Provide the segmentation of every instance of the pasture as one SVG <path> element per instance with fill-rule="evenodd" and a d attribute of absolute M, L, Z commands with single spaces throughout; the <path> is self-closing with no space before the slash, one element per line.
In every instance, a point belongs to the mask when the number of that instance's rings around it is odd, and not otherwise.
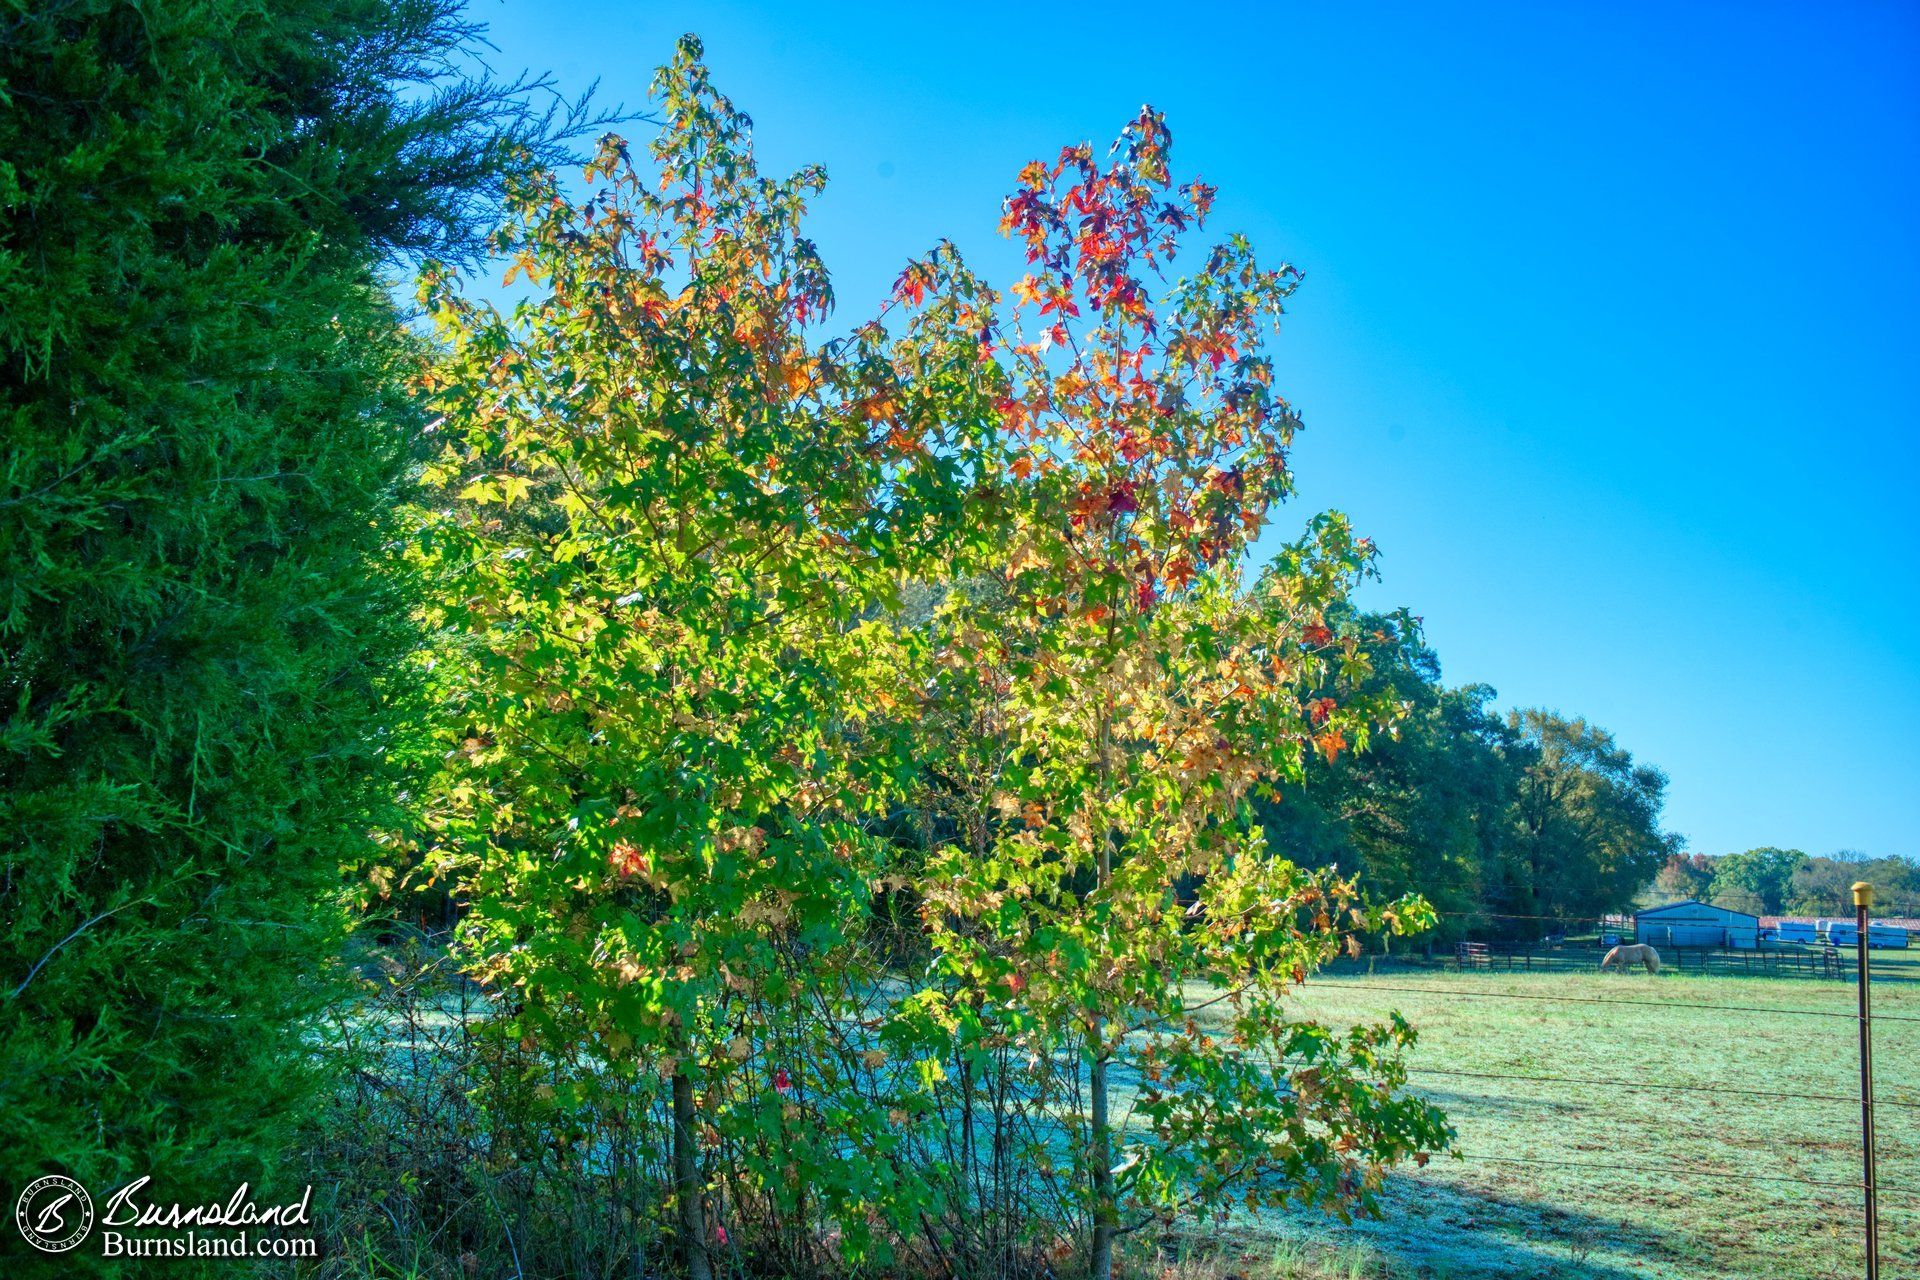
<path fill-rule="evenodd" d="M 1568 964 L 1551 970 L 1458 970 L 1344 963 L 1299 991 L 1300 1013 L 1340 1026 L 1401 1011 L 1420 1031 L 1410 1083 L 1447 1109 L 1461 1155 L 1390 1176 L 1385 1219 L 1345 1225 L 1315 1212 L 1250 1216 L 1171 1239 L 1129 1238 L 1118 1271 L 1129 1280 L 1837 1280 L 1861 1275 L 1860 1193 L 1844 1185 L 1860 1181 L 1854 984 L 1803 977 L 1703 976 L 1691 968 L 1603 975 Z M 1874 955 L 1883 1270 L 1885 1280 L 1920 1280 L 1920 952 Z M 374 1034 L 373 1053 L 427 1097 L 440 1095 L 432 1073 L 471 1007 L 451 1003 L 420 1009 L 409 1023 L 363 1018 L 347 1025 Z M 1124 1072 L 1115 1089 L 1123 1113 L 1139 1080 Z"/>
<path fill-rule="evenodd" d="M 1564 1280 L 1811 1280 L 1862 1275 L 1860 1193 L 1830 1184 L 1861 1181 L 1853 984 L 1828 981 L 1662 974 L 1454 972 L 1384 966 L 1348 968 L 1316 979 L 1301 992 L 1303 1011 L 1339 1024 L 1401 1010 L 1420 1030 L 1412 1083 L 1448 1109 L 1462 1156 L 1392 1177 L 1386 1220 L 1345 1226 L 1314 1213 L 1234 1223 L 1226 1251 L 1193 1274 L 1420 1278 L 1519 1277 Z M 1920 957 L 1875 952 L 1874 1012 L 1918 1019 L 1875 1023 L 1883 1277 L 1920 1277 L 1920 970 Z M 1664 1002 L 1709 1008 L 1587 1003 L 1587 999 Z M 1625 1088 L 1612 1080 L 1668 1088 Z"/>

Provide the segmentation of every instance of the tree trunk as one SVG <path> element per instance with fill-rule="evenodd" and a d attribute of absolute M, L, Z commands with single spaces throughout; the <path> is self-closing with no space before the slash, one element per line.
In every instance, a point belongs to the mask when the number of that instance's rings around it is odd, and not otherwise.
<path fill-rule="evenodd" d="M 1090 1280 L 1112 1280 L 1113 1248 L 1118 1222 L 1109 1111 L 1108 1065 L 1104 1052 L 1097 1050 L 1091 1073 L 1093 1217 L 1093 1229 L 1090 1262 Z"/>
<path fill-rule="evenodd" d="M 1111 1280 L 1114 1242 L 1118 1223 L 1109 1110 L 1108 1059 L 1104 1046 L 1105 1018 L 1095 1017 L 1089 1027 L 1093 1057 L 1090 1080 L 1092 1140 L 1093 1229 L 1090 1256 L 1090 1280 Z M 1105 813 L 1111 778 L 1111 704 L 1102 713 L 1099 728 L 1099 764 L 1101 815 L 1104 829 L 1097 857 L 1097 890 L 1107 891 L 1113 875 L 1113 834 Z"/>
<path fill-rule="evenodd" d="M 685 1073 L 677 1072 L 672 1079 L 673 1126 L 672 1143 L 675 1188 L 685 1264 L 690 1280 L 711 1280 L 704 1206 L 695 1133 L 695 1108 L 691 1080 Z"/>

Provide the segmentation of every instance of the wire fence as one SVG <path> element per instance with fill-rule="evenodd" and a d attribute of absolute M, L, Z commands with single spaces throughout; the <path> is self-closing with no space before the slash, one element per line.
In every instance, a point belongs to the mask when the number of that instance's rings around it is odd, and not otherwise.
<path fill-rule="evenodd" d="M 1620 913 L 1578 916 L 1472 911 L 1437 912 L 1442 920 L 1464 921 L 1490 932 L 1514 935 L 1451 943 L 1440 956 L 1426 947 L 1423 962 L 1449 968 L 1467 967 L 1540 970 L 1592 968 L 1613 944 L 1636 941 L 1636 917 Z M 1664 969 L 1706 975 L 1789 976 L 1848 981 L 1854 978 L 1853 943 L 1843 938 L 1781 939 L 1766 928 L 1748 945 L 1734 945 L 1731 938 L 1710 946 L 1656 941 Z M 1874 948 L 1893 968 L 1875 974 L 1874 981 L 1884 983 L 1920 983 L 1920 946 L 1874 943 Z M 1904 941 L 1920 929 L 1899 928 L 1894 931 Z M 1395 959 L 1417 958 L 1404 953 Z"/>
<path fill-rule="evenodd" d="M 1544 1072 L 1474 1067 L 1472 1060 L 1456 1065 L 1416 1065 L 1418 1053 L 1406 1070 L 1415 1092 L 1427 1092 L 1455 1080 L 1536 1087 L 1526 1090 L 1463 1095 L 1499 1108 L 1514 1104 L 1548 1104 L 1592 1108 L 1596 1103 L 1581 1090 L 1615 1090 L 1739 1102 L 1809 1104 L 1834 1108 L 1834 1122 L 1817 1121 L 1818 1132 L 1797 1143 L 1789 1132 L 1770 1136 L 1786 1156 L 1815 1162 L 1806 1175 L 1784 1168 L 1716 1168 L 1688 1162 L 1686 1156 L 1696 1150 L 1720 1152 L 1707 1163 L 1726 1163 L 1725 1132 L 1725 1106 L 1715 1107 L 1717 1129 L 1690 1129 L 1682 1115 L 1662 1123 L 1662 1137 L 1636 1141 L 1610 1161 L 1486 1150 L 1484 1141 L 1467 1140 L 1452 1154 L 1469 1163 L 1572 1171 L 1593 1176 L 1589 1185 L 1603 1184 L 1629 1167 L 1637 1174 L 1658 1174 L 1682 1183 L 1697 1180 L 1702 1195 L 1725 1197 L 1725 1190 L 1704 1191 L 1704 1187 L 1752 1184 L 1803 1188 L 1819 1201 L 1821 1215 L 1843 1210 L 1858 1224 L 1865 1219 L 1870 1188 L 1883 1210 L 1904 1214 L 1920 1210 L 1920 1183 L 1907 1177 L 1920 1158 L 1912 1149 L 1913 1133 L 1901 1125 L 1896 1181 L 1886 1180 L 1888 1154 L 1882 1141 L 1882 1173 L 1870 1185 L 1861 1175 L 1861 1094 L 1810 1088 L 1768 1088 L 1755 1085 Z M 1304 985 L 1327 992 L 1365 992 L 1540 1006 L 1612 1006 L 1641 1020 L 1631 1029 L 1636 1038 L 1656 1038 L 1652 1022 L 1686 1010 L 1753 1020 L 1843 1019 L 1859 1023 L 1858 1008 L 1822 1008 L 1708 1000 L 1617 997 L 1539 990 L 1476 989 L 1483 969 L 1465 970 L 1444 985 L 1372 980 L 1377 969 L 1370 965 L 1366 975 L 1316 977 Z M 1910 1124 L 1920 1105 L 1909 1084 L 1898 1086 L 1908 1097 L 1884 1097 L 1885 1084 L 1874 1089 L 1873 1108 Z M 1815 1038 L 1848 1059 L 1859 1051 L 1854 1035 L 1821 1033 Z M 1893 1027 L 1920 1024 L 1916 1014 L 1875 1010 L 1870 1025 Z M 1835 1178 L 1833 1165 L 1851 1158 L 1856 1177 Z M 1598 1135 L 1568 1135 L 1583 1150 L 1606 1149 L 1587 1140 Z M 1751 1115 L 1778 1117 L 1775 1110 L 1755 1107 Z M 1750 1129 L 1744 1139 L 1749 1153 L 1757 1140 Z M 1396 959 L 1392 967 L 1424 968 Z M 1903 1049 L 1896 1062 L 1910 1061 L 1911 1051 Z M 1839 1203 L 1819 1193 L 1842 1193 Z M 1543 1130 L 1534 1141 L 1553 1141 Z M 1889 1239 L 1882 1230 L 1883 1261 Z M 1849 1134 L 1853 1145 L 1850 1158 L 1845 1145 Z M 1662 1150 L 1669 1138 L 1678 1146 Z M 1917 1260 L 1902 1253 L 1903 1263 Z"/>
<path fill-rule="evenodd" d="M 1780 977 L 1852 982 L 1855 973 L 1847 948 L 1794 944 L 1754 948 L 1712 947 L 1675 947 L 1663 944 L 1658 947 L 1662 972 L 1685 976 Z M 1590 937 L 1532 941 L 1496 940 L 1458 944 L 1438 952 L 1393 953 L 1390 958 L 1397 964 L 1454 971 L 1469 969 L 1542 972 L 1594 971 L 1611 947 Z M 1884 961 L 1872 981 L 1887 985 L 1920 983 L 1920 952 L 1898 952 L 1890 964 Z"/>
<path fill-rule="evenodd" d="M 1419 994 L 1443 994 L 1464 997 L 1602 1005 L 1618 1005 L 1707 1010 L 1719 1012 L 1742 1012 L 1856 1019 L 1856 1012 L 1738 1005 L 1710 1002 L 1618 999 L 1602 997 L 1560 996 L 1537 993 L 1483 992 L 1363 983 L 1339 982 L 1340 989 L 1364 989 Z M 1920 1016 L 1906 1015 L 1874 1014 L 1874 1022 L 1920 1022 Z"/>
<path fill-rule="evenodd" d="M 1864 1192 L 1865 1183 L 1791 1177 L 1787 1176 L 1699 1169 L 1682 1166 L 1662 1165 L 1650 1168 L 1663 1174 L 1743 1182 L 1767 1182 Z M 1618 1172 L 1618 1165 L 1599 1162 L 1558 1160 L 1538 1157 L 1492 1156 L 1483 1154 L 1461 1153 L 1460 1158 L 1470 1161 L 1486 1163 L 1545 1166 L 1609 1172 Z M 1912 1197 L 1920 1204 L 1920 1190 L 1881 1185 L 1877 1189 L 1881 1197 Z"/>
<path fill-rule="evenodd" d="M 1607 1087 L 1642 1091 L 1684 1093 L 1698 1092 L 1784 1100 L 1830 1101 L 1857 1107 L 1860 1101 L 1857 1095 L 1821 1094 L 1707 1085 L 1670 1083 L 1653 1083 L 1623 1080 L 1461 1071 L 1439 1068 L 1408 1068 L 1412 1075 L 1433 1075 L 1521 1082 L 1548 1083 L 1589 1087 Z M 1920 1110 L 1920 1103 L 1876 1098 L 1876 1106 Z"/>

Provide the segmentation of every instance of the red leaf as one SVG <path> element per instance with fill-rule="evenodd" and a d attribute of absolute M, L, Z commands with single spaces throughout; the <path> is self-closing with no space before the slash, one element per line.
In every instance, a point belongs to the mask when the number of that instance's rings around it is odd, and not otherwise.
<path fill-rule="evenodd" d="M 1330 765 L 1336 760 L 1340 752 L 1347 745 L 1343 734 L 1336 730 L 1321 734 L 1316 740 L 1316 744 Z"/>

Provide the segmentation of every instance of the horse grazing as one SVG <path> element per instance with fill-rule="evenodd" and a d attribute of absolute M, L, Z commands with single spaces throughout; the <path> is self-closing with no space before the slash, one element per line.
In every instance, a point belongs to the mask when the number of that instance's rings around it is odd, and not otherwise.
<path fill-rule="evenodd" d="M 1648 973 L 1657 974 L 1660 970 L 1660 957 L 1653 946 L 1641 944 L 1617 945 L 1607 952 L 1600 963 L 1600 969 L 1605 972 L 1609 967 L 1617 965 L 1622 971 L 1637 963 L 1643 964 Z"/>

